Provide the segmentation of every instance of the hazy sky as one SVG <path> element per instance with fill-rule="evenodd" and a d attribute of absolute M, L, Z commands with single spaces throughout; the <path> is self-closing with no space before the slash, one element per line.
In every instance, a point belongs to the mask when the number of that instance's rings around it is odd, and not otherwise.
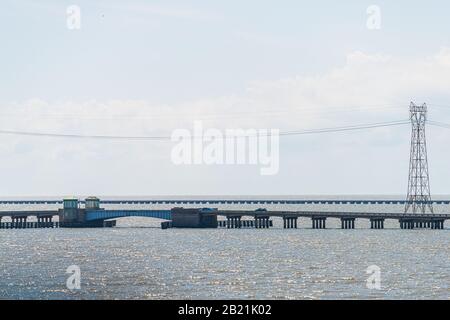
<path fill-rule="evenodd" d="M 407 119 L 410 100 L 429 103 L 429 119 L 450 123 L 450 30 L 448 1 L 234 1 L 121 1 L 3 0 L 0 5 L 0 129 L 32 132 L 122 136 L 169 135 L 176 128 L 192 128 L 193 120 L 201 120 L 210 128 L 276 128 L 284 131 L 322 128 Z M 170 159 L 172 143 L 167 141 L 113 141 L 22 136 L 0 134 L 0 196 L 63 195 L 137 195 L 268 194 L 405 194 L 408 170 L 410 129 L 407 125 L 361 131 L 282 137 L 280 141 L 280 172 L 275 176 L 261 176 L 258 167 L 250 165 L 217 165 L 175 166 Z M 450 165 L 450 130 L 429 126 L 427 132 L 432 194 L 449 194 Z M 81 8 L 81 29 L 71 30 L 67 27 L 67 8 L 70 4 Z M 369 29 L 367 7 L 377 5 L 381 12 L 380 29 Z"/>

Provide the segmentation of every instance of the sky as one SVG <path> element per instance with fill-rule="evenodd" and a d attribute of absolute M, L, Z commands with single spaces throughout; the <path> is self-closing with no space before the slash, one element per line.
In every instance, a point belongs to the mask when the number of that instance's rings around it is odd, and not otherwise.
<path fill-rule="evenodd" d="M 317 129 L 403 120 L 408 120 L 410 102 L 427 103 L 430 120 L 450 123 L 450 4 L 445 1 L 255 1 L 123 1 L 3 0 L 0 5 L 0 141 L 0 197 L 90 195 L 106 196 L 145 195 L 291 195 L 390 194 L 406 196 L 409 159 L 410 125 L 405 125 L 354 131 L 279 137 L 279 173 L 263 176 L 256 165 L 175 165 L 171 159 L 172 141 L 112 139 L 86 139 L 8 134 L 9 131 L 104 136 L 170 136 L 175 129 L 192 129 L 194 121 L 202 121 L 205 127 L 223 130 L 230 128 L 278 129 L 284 131 Z M 427 125 L 431 194 L 449 194 L 450 129 Z M 74 5 L 80 10 L 79 29 L 68 28 L 68 8 Z M 374 7 L 379 9 L 379 16 L 369 9 Z"/>

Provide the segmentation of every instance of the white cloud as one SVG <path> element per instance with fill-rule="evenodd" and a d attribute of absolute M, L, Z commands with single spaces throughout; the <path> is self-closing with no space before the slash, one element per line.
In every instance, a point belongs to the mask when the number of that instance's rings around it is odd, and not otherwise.
<path fill-rule="evenodd" d="M 256 81 L 250 84 L 244 94 L 193 101 L 175 105 L 151 105 L 144 101 L 124 101 L 48 102 L 36 99 L 2 105 L 0 109 L 0 129 L 9 130 L 85 134 L 138 136 L 143 135 L 169 135 L 175 128 L 191 128 L 194 120 L 203 119 L 208 126 L 219 128 L 278 128 L 282 130 L 304 129 L 404 119 L 408 118 L 408 106 L 411 99 L 421 102 L 434 102 L 436 97 L 450 99 L 450 49 L 444 48 L 435 54 L 418 59 L 354 52 L 348 55 L 345 65 L 333 69 L 326 73 L 313 76 L 299 76 L 271 81 Z M 170 143 L 160 142 L 107 142 L 94 140 L 56 139 L 32 137 L 1 136 L 0 150 L 2 159 L 2 167 L 8 170 L 9 184 L 0 188 L 2 194 L 34 193 L 69 194 L 94 192 L 99 193 L 183 194 L 196 193 L 226 193 L 232 190 L 232 185 L 217 183 L 222 175 L 222 168 L 173 168 L 170 162 Z M 303 159 L 281 159 L 280 170 L 302 176 L 301 170 L 309 171 L 318 163 L 324 162 L 325 151 L 303 144 L 302 148 L 310 153 Z M 368 133 L 351 137 L 347 143 L 374 144 L 381 138 L 384 144 L 394 140 L 389 129 L 379 129 L 383 134 L 372 135 Z M 235 176 L 244 190 L 254 190 L 255 179 L 260 179 L 256 170 Z M 335 146 L 329 136 L 316 137 L 315 142 L 327 146 L 327 156 L 338 155 L 343 157 L 341 146 Z M 269 189 L 256 189 L 255 193 L 279 193 L 278 187 L 269 185 Z M 352 154 L 352 166 L 358 161 L 358 154 Z M 285 152 L 283 156 L 299 156 L 294 152 Z M 289 187 L 290 181 L 277 181 Z M 353 179 L 357 179 L 360 174 L 356 169 Z M 282 176 L 278 179 L 289 179 L 292 175 Z M 23 186 L 20 179 L 27 181 L 27 187 Z M 187 190 L 186 186 L 194 183 L 193 178 L 196 184 Z M 297 163 L 302 161 L 302 169 L 298 169 Z M 326 186 L 337 186 L 331 182 Z"/>

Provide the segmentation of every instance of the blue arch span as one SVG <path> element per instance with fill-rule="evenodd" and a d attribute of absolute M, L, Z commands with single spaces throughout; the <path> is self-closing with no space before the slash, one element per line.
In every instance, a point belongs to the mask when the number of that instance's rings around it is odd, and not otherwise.
<path fill-rule="evenodd" d="M 86 221 L 104 220 L 125 217 L 149 217 L 167 220 L 172 220 L 171 210 L 93 210 L 91 211 L 87 211 L 85 217 Z"/>

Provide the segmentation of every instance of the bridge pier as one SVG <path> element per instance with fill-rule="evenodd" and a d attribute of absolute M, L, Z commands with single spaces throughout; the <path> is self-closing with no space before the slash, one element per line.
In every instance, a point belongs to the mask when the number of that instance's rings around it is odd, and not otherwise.
<path fill-rule="evenodd" d="M 229 228 L 251 228 L 256 227 L 255 224 L 256 219 L 254 220 L 242 220 L 242 217 L 233 217 L 229 216 L 231 217 L 227 217 L 227 220 L 219 220 L 218 223 L 218 227 Z M 272 220 L 268 220 L 268 226 L 271 227 L 273 226 L 273 222 Z M 259 225 L 261 229 L 263 224 L 261 221 Z"/>
<path fill-rule="evenodd" d="M 297 229 L 297 225 L 298 217 L 283 217 L 283 225 L 284 229 L 290 229 L 292 228 Z"/>
<path fill-rule="evenodd" d="M 312 228 L 315 229 L 325 229 L 326 227 L 326 217 L 313 217 L 312 220 Z"/>
<path fill-rule="evenodd" d="M 255 216 L 255 228 L 269 228 L 270 224 L 269 219 L 271 217 L 265 216 L 263 217 L 259 217 Z"/>
<path fill-rule="evenodd" d="M 402 229 L 406 229 L 410 230 L 414 229 L 415 223 L 415 221 L 410 219 L 401 219 L 399 220 L 400 224 L 400 228 Z"/>
<path fill-rule="evenodd" d="M 18 229 L 26 228 L 26 223 L 27 217 L 11 217 L 12 222 L 11 224 L 11 228 Z"/>
<path fill-rule="evenodd" d="M 261 219 L 263 223 L 262 224 L 263 228 L 269 228 L 269 217 L 265 217 Z"/>
<path fill-rule="evenodd" d="M 444 220 L 433 220 L 435 221 L 431 221 L 431 228 L 434 229 L 444 229 Z"/>
<path fill-rule="evenodd" d="M 370 218 L 371 225 L 371 229 L 384 229 L 384 219 L 376 218 L 372 218 L 371 220 Z"/>
<path fill-rule="evenodd" d="M 399 220 L 400 224 L 400 228 L 403 229 L 409 229 L 409 230 L 417 228 L 429 228 L 434 230 L 435 229 L 443 229 L 444 227 L 444 220 L 433 220 L 423 221 L 411 219 L 401 219 Z"/>
<path fill-rule="evenodd" d="M 38 220 L 37 224 L 39 228 L 48 228 L 53 226 L 52 218 L 54 217 L 50 216 L 38 216 L 37 219 Z"/>
<path fill-rule="evenodd" d="M 341 229 L 355 229 L 355 218 L 341 218 Z"/>
<path fill-rule="evenodd" d="M 242 226 L 241 216 L 227 216 L 227 228 L 241 228 Z"/>

